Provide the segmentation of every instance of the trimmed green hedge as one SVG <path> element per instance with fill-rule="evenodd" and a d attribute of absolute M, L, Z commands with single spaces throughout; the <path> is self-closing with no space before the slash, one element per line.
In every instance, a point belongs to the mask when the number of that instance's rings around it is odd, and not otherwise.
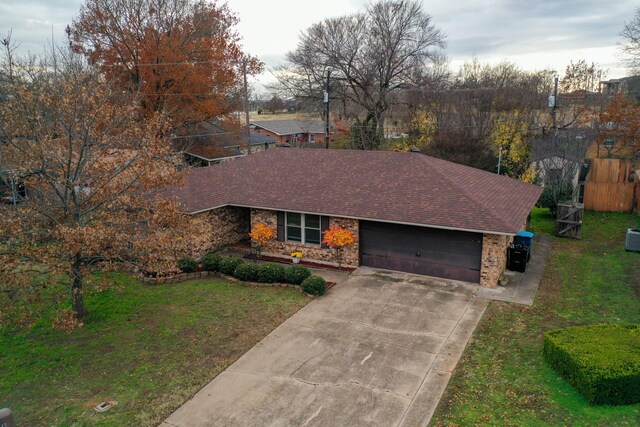
<path fill-rule="evenodd" d="M 640 403 L 640 325 L 599 324 L 594 325 L 564 328 L 546 332 L 544 339 L 544 356 L 550 366 L 567 379 L 588 402 L 594 405 L 622 405 Z"/>
<path fill-rule="evenodd" d="M 294 284 L 299 285 L 307 278 L 312 275 L 309 269 L 303 266 L 296 265 L 292 265 L 285 269 L 285 279 L 286 283 Z"/>
<path fill-rule="evenodd" d="M 218 271 L 220 262 L 222 258 L 219 254 L 215 253 L 210 253 L 205 255 L 201 260 L 204 270 L 209 271 Z"/>
<path fill-rule="evenodd" d="M 240 258 L 230 256 L 228 257 L 224 257 L 220 260 L 219 265 L 219 270 L 224 274 L 229 276 L 233 275 L 237 267 L 241 264 L 243 264 L 243 260 Z"/>
<path fill-rule="evenodd" d="M 193 272 L 197 270 L 198 264 L 196 260 L 192 258 L 188 257 L 184 257 L 186 258 L 181 258 L 177 260 L 177 264 L 179 269 L 183 272 L 185 273 L 189 273 Z"/>
<path fill-rule="evenodd" d="M 259 271 L 258 265 L 251 263 L 245 263 L 243 262 L 236 268 L 233 275 L 240 280 L 245 281 L 255 281 L 258 275 L 258 269 Z"/>
<path fill-rule="evenodd" d="M 284 281 L 285 270 L 283 266 L 278 264 L 272 263 L 259 264 L 258 266 L 256 279 L 260 282 L 265 283 L 275 283 Z"/>
<path fill-rule="evenodd" d="M 327 287 L 327 283 L 322 277 L 316 276 L 310 276 L 305 279 L 301 284 L 302 290 L 309 294 L 319 296 L 323 295 L 326 291 Z"/>

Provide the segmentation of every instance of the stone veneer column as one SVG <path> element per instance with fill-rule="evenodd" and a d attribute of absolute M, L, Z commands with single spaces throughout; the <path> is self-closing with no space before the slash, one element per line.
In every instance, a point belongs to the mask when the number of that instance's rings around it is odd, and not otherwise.
<path fill-rule="evenodd" d="M 496 287 L 500 276 L 505 271 L 507 260 L 507 249 L 514 237 L 509 236 L 490 234 L 484 234 L 482 248 L 481 273 L 480 282 L 481 286 Z"/>
<path fill-rule="evenodd" d="M 199 257 L 209 252 L 219 250 L 224 247 L 249 238 L 250 227 L 249 214 L 249 208 L 234 207 L 228 206 L 196 214 L 190 217 L 192 230 L 197 230 L 190 243 L 192 256 Z"/>

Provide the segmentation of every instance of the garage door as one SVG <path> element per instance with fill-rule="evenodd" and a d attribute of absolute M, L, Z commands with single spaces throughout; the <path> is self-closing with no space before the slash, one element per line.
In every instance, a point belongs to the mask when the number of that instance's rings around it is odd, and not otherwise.
<path fill-rule="evenodd" d="M 477 283 L 480 279 L 480 274 L 482 250 L 482 234 L 375 222 L 367 221 L 360 221 L 360 237 L 361 265 L 465 281 Z"/>

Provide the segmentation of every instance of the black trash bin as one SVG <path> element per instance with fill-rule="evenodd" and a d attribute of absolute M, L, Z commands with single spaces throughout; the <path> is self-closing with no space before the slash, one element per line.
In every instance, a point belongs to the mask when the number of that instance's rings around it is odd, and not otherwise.
<path fill-rule="evenodd" d="M 507 268 L 512 271 L 525 272 L 528 258 L 529 250 L 529 246 L 522 244 L 513 244 L 508 248 L 507 259 Z"/>
<path fill-rule="evenodd" d="M 513 242 L 515 245 L 520 244 L 528 246 L 528 251 L 527 262 L 530 260 L 532 251 L 534 234 L 533 232 L 525 231 L 521 231 L 516 234 Z"/>

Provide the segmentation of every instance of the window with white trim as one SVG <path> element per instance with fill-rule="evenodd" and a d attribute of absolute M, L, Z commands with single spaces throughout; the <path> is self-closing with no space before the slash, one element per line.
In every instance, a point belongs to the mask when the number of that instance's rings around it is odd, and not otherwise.
<path fill-rule="evenodd" d="M 309 135 L 309 142 L 311 143 L 315 143 L 315 134 L 311 133 Z"/>
<path fill-rule="evenodd" d="M 290 212 L 286 212 L 286 241 L 314 245 L 320 245 L 321 241 L 321 221 L 319 215 L 305 214 Z"/>

